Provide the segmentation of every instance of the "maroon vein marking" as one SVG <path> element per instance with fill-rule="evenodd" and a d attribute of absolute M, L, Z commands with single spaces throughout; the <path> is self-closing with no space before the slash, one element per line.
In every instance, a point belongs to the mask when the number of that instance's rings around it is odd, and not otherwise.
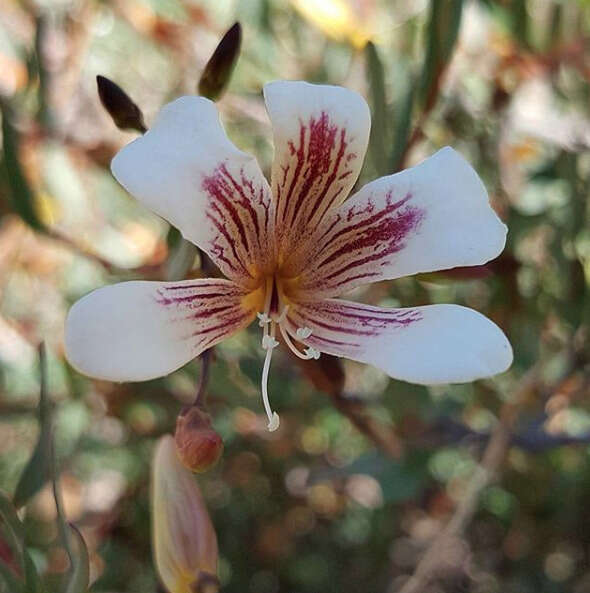
<path fill-rule="evenodd" d="M 217 200 L 226 210 L 237 229 L 243 244 L 248 252 L 249 250 L 249 244 L 243 222 L 238 212 L 232 203 L 224 193 L 224 189 L 228 193 L 230 193 L 230 189 L 227 183 L 223 178 L 223 172 L 224 164 L 216 169 L 212 175 L 203 178 L 202 187 L 210 195 L 211 199 Z M 219 213 L 223 220 L 224 216 L 217 204 L 213 203 L 212 207 Z M 233 245 L 235 242 L 230 239 Z"/>
<path fill-rule="evenodd" d="M 344 191 L 345 187 L 340 184 L 335 188 L 335 182 L 345 180 L 354 170 L 342 171 L 342 165 L 347 166 L 357 155 L 346 152 L 349 145 L 346 136 L 346 129 L 332 123 L 329 116 L 325 111 L 321 111 L 318 116 L 311 116 L 306 124 L 300 121 L 298 146 L 292 139 L 287 144 L 291 157 L 295 156 L 295 167 L 288 188 L 286 186 L 288 175 L 291 170 L 289 165 L 281 165 L 282 179 L 275 190 L 277 202 L 277 220 L 280 216 L 285 227 L 294 227 L 293 232 L 299 233 L 299 226 L 308 223 L 316 216 L 322 217 Z M 312 201 L 308 203 L 310 194 L 314 196 Z M 293 194 L 298 185 L 297 197 Z"/>
<path fill-rule="evenodd" d="M 238 293 L 233 286 L 228 286 L 220 282 L 212 282 L 208 283 L 200 283 L 180 285 L 170 285 L 162 287 L 158 290 L 164 290 L 168 291 L 188 289 L 199 288 L 218 288 L 220 289 L 225 286 L 229 290 L 233 290 L 236 294 Z"/>
<path fill-rule="evenodd" d="M 398 210 L 410 200 L 412 196 L 408 193 L 404 198 L 396 202 L 392 202 L 392 195 L 390 190 L 386 197 L 386 206 L 368 218 L 363 218 L 358 222 L 344 227 L 338 231 L 332 236 L 327 238 L 323 245 L 334 243 L 341 238 L 352 233 L 358 232 L 379 222 L 383 225 L 385 219 Z M 352 205 L 348 210 L 346 216 L 347 222 L 351 222 L 356 217 L 368 214 L 372 214 L 375 210 L 375 205 L 369 196 L 366 207 L 356 211 L 356 205 Z M 398 223 L 398 218 L 391 218 L 392 223 Z M 391 224 L 391 230 L 395 230 L 395 226 Z M 418 210 L 411 207 L 407 210 Z M 406 232 L 412 229 L 407 229 Z"/>
<path fill-rule="evenodd" d="M 226 328 L 237 325 L 242 321 L 251 315 L 251 311 L 247 311 L 240 314 L 212 327 L 201 329 L 196 331 L 191 335 L 194 337 L 199 336 L 203 336 L 217 330 Z"/>
<path fill-rule="evenodd" d="M 211 220 L 215 227 L 227 242 L 236 260 L 246 275 L 251 276 L 242 260 L 238 254 L 237 250 L 236 243 L 231 237 L 224 223 L 218 221 L 209 211 L 205 214 L 209 220 Z M 235 265 L 232 265 L 229 259 L 224 256 L 224 251 L 223 247 L 214 241 L 212 245 L 212 250 L 217 248 L 217 252 L 214 251 L 215 255 L 230 265 L 232 269 L 236 269 Z M 216 210 L 223 219 L 223 214 L 216 204 L 212 204 L 212 209 Z"/>
<path fill-rule="evenodd" d="M 258 238 L 260 234 L 259 224 L 257 214 L 251 203 L 251 200 L 247 198 L 243 190 L 243 187 L 248 185 L 245 181 L 243 170 L 240 171 L 242 186 L 240 186 L 227 169 L 224 163 L 220 169 L 222 174 L 228 179 L 238 193 L 241 199 L 237 201 L 248 213 L 255 227 L 256 232 L 255 237 Z M 249 184 L 250 189 L 253 194 L 253 185 L 250 180 Z"/>

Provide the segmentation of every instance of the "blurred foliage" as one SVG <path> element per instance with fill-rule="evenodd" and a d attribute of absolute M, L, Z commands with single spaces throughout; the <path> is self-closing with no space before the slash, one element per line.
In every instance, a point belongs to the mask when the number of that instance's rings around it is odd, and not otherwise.
<path fill-rule="evenodd" d="M 494 380 L 428 389 L 388 379 L 377 370 L 347 361 L 341 369 L 301 367 L 284 352 L 278 353 L 270 380 L 274 406 L 281 411 L 282 430 L 267 434 L 257 391 L 262 358 L 258 331 L 244 332 L 215 349 L 208 397 L 214 426 L 224 439 L 225 453 L 217 468 L 198 478 L 219 536 L 221 590 L 238 593 L 397 591 L 460 501 L 503 407 L 511 404 L 522 374 L 535 365 L 540 378 L 520 408 L 499 480 L 483 491 L 474 519 L 425 593 L 467 591 L 482 593 L 583 593 L 590 590 L 590 405 L 588 337 L 590 309 L 590 233 L 588 200 L 590 173 L 590 5 L 584 0 L 500 0 L 411 2 L 376 0 L 106 0 L 4 1 L 0 9 L 0 96 L 2 124 L 0 196 L 0 489 L 12 495 L 40 436 L 35 413 L 38 402 L 37 344 L 48 344 L 48 383 L 65 516 L 77 525 L 88 546 L 91 592 L 158 592 L 150 547 L 149 472 L 153 444 L 161 434 L 173 432 L 178 411 L 193 399 L 200 366 L 195 362 L 164 379 L 142 384 L 113 384 L 86 379 L 68 367 L 63 358 L 63 321 L 69 305 L 91 289 L 120 279 L 172 277 L 188 265 L 196 277 L 211 263 L 187 250 L 161 219 L 143 209 L 116 184 L 109 171 L 110 158 L 137 133 L 118 130 L 102 108 L 96 90 L 96 75 L 107 76 L 134 98 L 149 125 L 161 104 L 183 93 L 192 93 L 221 36 L 237 19 L 243 27 L 242 52 L 219 108 L 229 135 L 241 149 L 255 154 L 267 174 L 272 160 L 270 130 L 261 97 L 262 84 L 281 77 L 349 86 L 366 95 L 374 115 L 370 151 L 359 184 L 411 165 L 448 143 L 465 154 L 483 178 L 494 206 L 510 229 L 506 252 L 488 265 L 378 284 L 362 290 L 363 302 L 398 306 L 454 301 L 476 308 L 496 321 L 507 333 L 516 351 L 513 369 Z M 69 568 L 49 483 L 15 516 L 0 499 L 0 579 L 12 567 L 34 567 L 50 590 L 57 590 Z M 380 430 L 379 448 L 366 436 Z"/>

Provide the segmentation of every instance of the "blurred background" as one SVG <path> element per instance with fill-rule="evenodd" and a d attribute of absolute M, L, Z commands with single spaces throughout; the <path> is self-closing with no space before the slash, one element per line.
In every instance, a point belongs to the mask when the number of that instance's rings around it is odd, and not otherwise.
<path fill-rule="evenodd" d="M 476 384 L 427 388 L 394 381 L 372 367 L 326 358 L 299 366 L 282 348 L 275 357 L 269 384 L 274 406 L 281 414 L 281 431 L 268 434 L 258 392 L 262 357 L 257 326 L 216 347 L 208 395 L 214 425 L 226 444 L 219 466 L 198 478 L 219 537 L 221 589 L 229 593 L 410 592 L 408 575 L 428 573 L 420 592 L 585 593 L 590 591 L 590 360 L 588 337 L 590 309 L 590 235 L 588 197 L 590 178 L 590 3 L 586 0 L 389 0 L 3 0 L 0 9 L 0 100 L 2 123 L 0 162 L 0 489 L 11 496 L 38 438 L 39 365 L 36 347 L 44 339 L 48 349 L 48 392 L 54 407 L 56 449 L 65 513 L 80 528 L 89 549 L 93 593 L 160 591 L 151 556 L 149 493 L 150 460 L 155 440 L 173 429 L 180 408 L 192 400 L 199 373 L 198 361 L 157 382 L 119 385 L 90 380 L 74 372 L 63 360 L 63 321 L 70 304 L 94 288 L 125 278 L 164 279 L 179 242 L 163 221 L 136 203 L 113 179 L 108 166 L 115 152 L 138 134 L 118 130 L 98 100 L 96 74 L 115 80 L 143 110 L 148 127 L 161 105 L 183 93 L 194 93 L 202 70 L 222 35 L 237 20 L 243 27 L 242 51 L 230 85 L 218 103 L 228 135 L 241 149 L 255 154 L 267 174 L 273 157 L 270 129 L 260 94 L 263 83 L 282 78 L 343 85 L 360 91 L 371 105 L 374 132 L 359 184 L 414 164 L 446 144 L 462 152 L 484 179 L 493 205 L 509 228 L 507 250 L 489 265 L 375 284 L 351 295 L 371 304 L 402 306 L 452 302 L 474 307 L 500 324 L 514 346 L 515 362 L 509 373 Z M 21 513 L 31 557 L 46 580 L 58 579 L 68 565 L 64 551 L 57 543 L 56 513 L 49 485 L 43 486 Z M 11 554 L 0 530 L 0 558 L 10 563 Z M 198 257 L 189 275 L 201 274 Z"/>

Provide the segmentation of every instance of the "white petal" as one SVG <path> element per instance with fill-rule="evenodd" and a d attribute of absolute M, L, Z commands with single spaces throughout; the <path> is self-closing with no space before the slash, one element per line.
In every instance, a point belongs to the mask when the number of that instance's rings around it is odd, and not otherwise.
<path fill-rule="evenodd" d="M 395 378 L 418 384 L 463 383 L 505 372 L 512 362 L 512 349 L 503 332 L 490 320 L 474 310 L 456 305 L 434 305 L 403 309 L 387 309 L 336 299 L 327 299 L 322 301 L 299 304 L 291 307 L 288 315 L 289 331 L 295 334 L 296 328 L 304 325 L 312 329 L 312 334 L 304 343 L 322 352 L 372 364 Z"/>
<path fill-rule="evenodd" d="M 230 281 L 218 279 L 202 279 L 172 283 L 135 281 L 122 283 L 98 289 L 76 302 L 66 318 L 65 345 L 67 359 L 77 370 L 92 377 L 114 381 L 141 381 L 166 375 L 180 367 L 208 348 L 250 323 L 259 307 L 254 299 Z"/>
<path fill-rule="evenodd" d="M 207 252 L 227 276 L 244 285 L 256 284 L 253 279 L 259 268 L 266 265 L 271 250 L 269 240 L 273 218 L 270 189 L 255 159 L 235 147 L 228 139 L 220 123 L 217 109 L 212 101 L 199 97 L 183 97 L 163 107 L 150 131 L 122 149 L 112 161 L 112 171 L 119 182 L 135 197 L 179 229 L 185 237 Z"/>
<path fill-rule="evenodd" d="M 277 229 L 279 245 L 284 252 L 292 253 L 299 243 L 309 237 L 310 230 L 316 226 L 328 210 L 337 206 L 345 200 L 357 179 L 364 160 L 370 129 L 370 114 L 365 100 L 357 93 L 341 87 L 322 85 L 314 85 L 304 82 L 277 81 L 264 86 L 265 101 L 272 125 L 275 152 L 272 169 L 272 188 L 277 210 Z"/>
<path fill-rule="evenodd" d="M 301 290 L 324 296 L 335 296 L 365 283 L 462 266 L 480 265 L 497 256 L 504 248 L 507 229 L 490 206 L 486 190 L 476 172 L 455 150 L 446 147 L 418 165 L 395 175 L 381 178 L 367 185 L 327 217 L 312 239 L 313 250 L 290 266 L 292 275 L 301 275 L 298 281 Z"/>

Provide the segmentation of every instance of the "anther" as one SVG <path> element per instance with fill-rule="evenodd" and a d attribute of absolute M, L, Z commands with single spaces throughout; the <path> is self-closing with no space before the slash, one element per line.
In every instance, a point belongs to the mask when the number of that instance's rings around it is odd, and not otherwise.
<path fill-rule="evenodd" d="M 296 330 L 296 337 L 300 340 L 306 339 L 310 337 L 312 333 L 311 329 L 307 327 L 301 327 Z"/>
<path fill-rule="evenodd" d="M 307 347 L 304 352 L 310 360 L 311 359 L 317 360 L 320 356 L 320 352 L 314 348 L 312 347 Z"/>
<path fill-rule="evenodd" d="M 266 350 L 271 350 L 278 346 L 279 342 L 272 336 L 268 335 L 264 335 L 262 339 L 262 348 Z"/>
<path fill-rule="evenodd" d="M 257 313 L 257 317 L 259 320 L 259 325 L 260 327 L 264 327 L 266 325 L 271 322 L 271 318 L 265 313 Z"/>

